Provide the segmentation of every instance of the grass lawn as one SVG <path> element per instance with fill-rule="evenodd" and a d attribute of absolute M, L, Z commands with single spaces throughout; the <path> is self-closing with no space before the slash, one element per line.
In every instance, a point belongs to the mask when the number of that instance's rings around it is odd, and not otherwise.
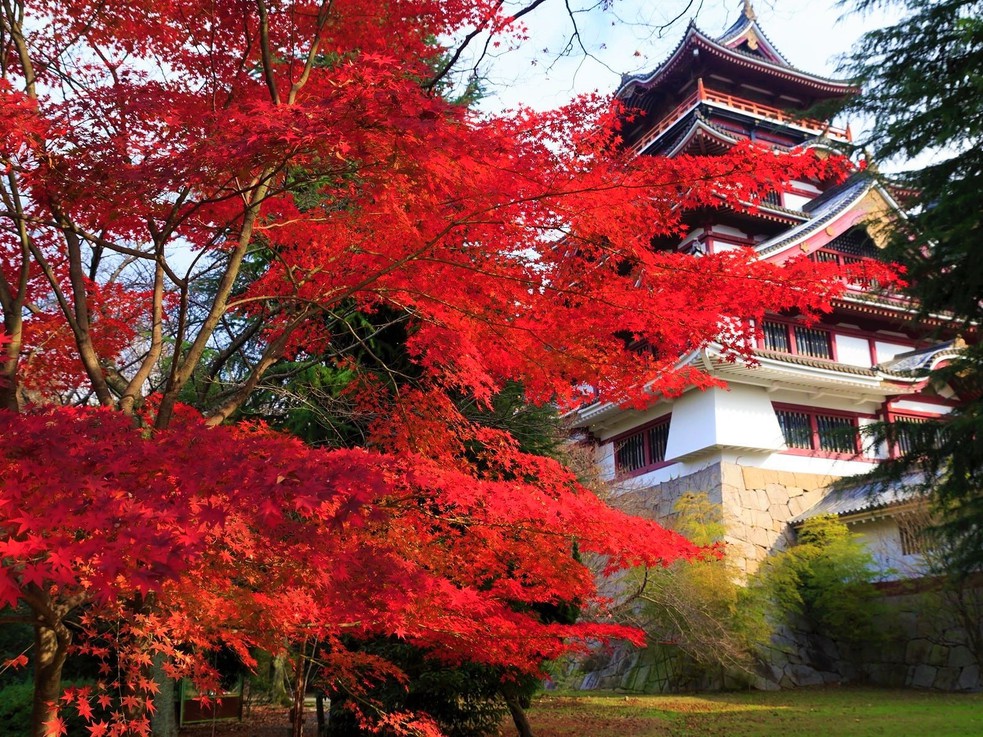
<path fill-rule="evenodd" d="M 909 691 L 839 688 L 771 692 L 746 692 L 692 696 L 654 696 L 601 693 L 545 694 L 535 701 L 528 716 L 538 737 L 938 737 L 980 737 L 983 733 L 983 694 L 959 695 Z M 516 734 L 504 728 L 502 735 Z"/>

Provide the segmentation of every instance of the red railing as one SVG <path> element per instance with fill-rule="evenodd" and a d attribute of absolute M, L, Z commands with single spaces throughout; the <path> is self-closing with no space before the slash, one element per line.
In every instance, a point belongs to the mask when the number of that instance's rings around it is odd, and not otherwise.
<path fill-rule="evenodd" d="M 839 128 L 821 120 L 802 118 L 791 115 L 784 110 L 731 95 L 707 89 L 699 78 L 696 91 L 675 108 L 637 142 L 630 147 L 634 153 L 640 153 L 692 108 L 701 103 L 709 103 L 723 106 L 769 120 L 798 127 L 817 134 L 823 134 L 831 138 L 848 142 L 852 142 L 852 134 L 849 127 Z"/>

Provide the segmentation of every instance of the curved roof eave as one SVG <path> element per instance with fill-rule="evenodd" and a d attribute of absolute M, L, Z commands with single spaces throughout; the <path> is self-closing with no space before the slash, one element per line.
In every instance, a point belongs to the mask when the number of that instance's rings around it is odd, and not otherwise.
<path fill-rule="evenodd" d="M 688 128 L 682 132 L 676 143 L 662 154 L 671 158 L 676 155 L 698 135 L 704 135 L 723 144 L 734 145 L 739 142 L 738 138 L 728 134 L 704 120 L 698 113 Z"/>
<path fill-rule="evenodd" d="M 769 54 L 773 56 L 782 64 L 791 67 L 790 63 L 771 41 L 757 23 L 755 18 L 744 12 L 738 20 L 720 36 L 716 39 L 720 44 L 729 45 L 733 42 L 737 45 L 753 35 L 759 44 L 763 45 Z"/>
<path fill-rule="evenodd" d="M 764 257 L 797 244 L 813 235 L 857 204 L 875 185 L 875 181 L 865 178 L 857 178 L 854 182 L 845 184 L 844 188 L 810 213 L 810 219 L 771 239 L 762 242 L 754 247 L 760 257 Z"/>
<path fill-rule="evenodd" d="M 805 82 L 828 91 L 846 94 L 858 91 L 857 87 L 847 82 L 822 77 L 805 72 L 789 65 L 777 63 L 737 51 L 704 34 L 692 21 L 680 42 L 663 63 L 647 74 L 631 75 L 624 75 L 615 96 L 622 97 L 628 91 L 637 86 L 650 86 L 674 68 L 685 55 L 691 44 L 698 44 L 706 50 L 719 56 L 745 66 L 756 66 L 789 79 Z"/>

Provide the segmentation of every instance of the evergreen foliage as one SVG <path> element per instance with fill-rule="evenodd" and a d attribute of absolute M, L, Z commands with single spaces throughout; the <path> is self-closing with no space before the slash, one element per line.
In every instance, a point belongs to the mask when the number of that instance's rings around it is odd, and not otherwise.
<path fill-rule="evenodd" d="M 891 178 L 901 201 L 914 194 L 917 206 L 893 223 L 893 238 L 885 255 L 906 267 L 912 295 L 918 299 L 923 318 L 947 312 L 966 332 L 971 344 L 983 311 L 983 261 L 978 256 L 983 226 L 983 2 L 974 0 L 858 0 L 857 11 L 864 12 L 882 6 L 900 6 L 906 13 L 897 24 L 868 33 L 843 67 L 863 86 L 864 93 L 846 102 L 846 110 L 868 114 L 875 120 L 867 139 L 861 142 L 881 161 L 931 158 L 932 162 Z M 916 486 L 931 496 L 940 515 L 940 530 L 953 546 L 952 571 L 961 574 L 983 565 L 983 346 L 971 345 L 960 358 L 933 373 L 935 385 L 950 384 L 966 403 L 947 420 L 910 427 L 911 450 L 902 459 L 884 463 L 880 472 L 883 483 Z M 889 427 L 881 431 L 890 440 Z"/>
<path fill-rule="evenodd" d="M 875 623 L 884 612 L 884 606 L 873 583 L 875 576 L 875 565 L 871 555 L 842 522 L 831 516 L 819 516 L 806 521 L 798 531 L 798 544 L 770 558 L 763 567 L 755 584 L 765 590 L 781 618 L 803 617 L 815 632 L 842 643 L 858 645 L 877 640 L 884 634 Z"/>

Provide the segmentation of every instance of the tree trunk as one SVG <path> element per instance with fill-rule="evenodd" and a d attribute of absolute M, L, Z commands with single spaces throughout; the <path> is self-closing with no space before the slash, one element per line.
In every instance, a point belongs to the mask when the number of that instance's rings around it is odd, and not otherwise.
<path fill-rule="evenodd" d="M 32 710 L 32 737 L 58 737 L 60 730 L 52 723 L 58 714 L 58 704 L 61 694 L 61 674 L 72 638 L 71 632 L 61 623 L 53 627 L 39 621 L 35 626 L 35 654 L 34 687 Z"/>
<path fill-rule="evenodd" d="M 304 669 L 304 647 L 302 647 L 296 658 L 293 687 L 293 704 L 290 712 L 292 732 L 292 737 L 303 737 L 304 715 L 304 704 L 306 689 L 306 681 Z"/>
<path fill-rule="evenodd" d="M 291 678 L 287 667 L 288 663 L 286 653 L 280 653 L 274 657 L 271 667 L 272 671 L 271 678 L 271 699 L 273 703 L 282 706 L 292 703 L 292 695 Z"/>
<path fill-rule="evenodd" d="M 178 728 L 174 705 L 175 701 L 175 682 L 165 674 L 163 668 L 164 656 L 159 654 L 154 657 L 152 668 L 152 676 L 159 689 L 158 693 L 154 697 L 154 703 L 156 708 L 151 717 L 151 727 L 153 737 L 177 737 Z"/>
<path fill-rule="evenodd" d="M 514 695 L 506 695 L 505 701 L 517 730 L 519 737 L 535 737 L 530 724 L 523 709 L 518 696 Z"/>

